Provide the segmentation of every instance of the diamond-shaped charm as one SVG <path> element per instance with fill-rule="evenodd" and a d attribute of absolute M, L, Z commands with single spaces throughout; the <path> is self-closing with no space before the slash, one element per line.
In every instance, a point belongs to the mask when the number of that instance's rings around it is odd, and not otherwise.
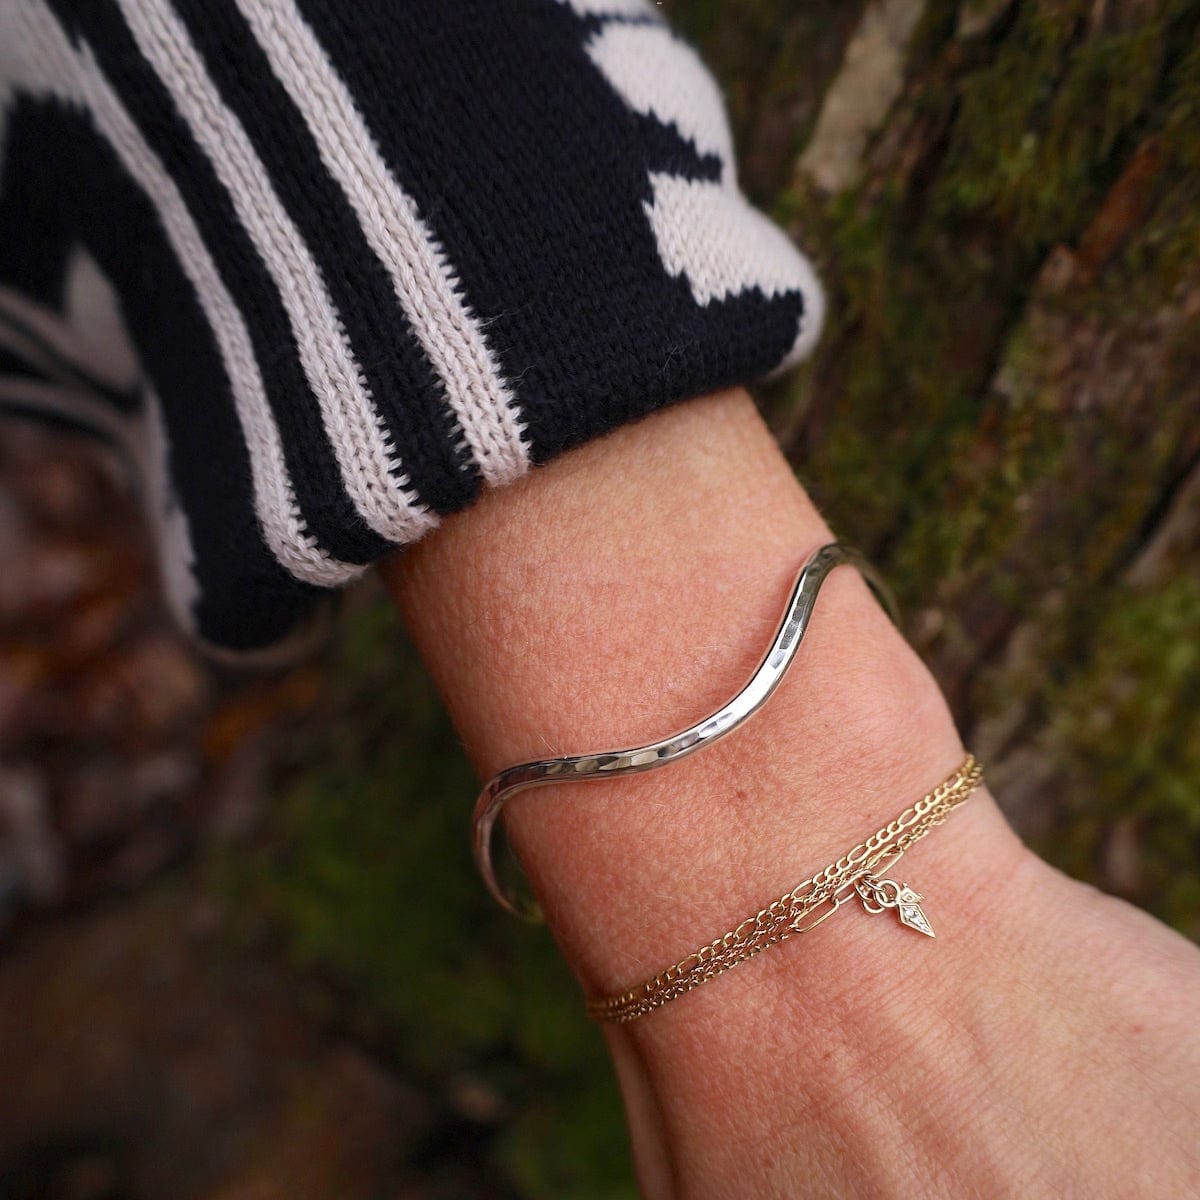
<path fill-rule="evenodd" d="M 906 885 L 901 887 L 896 900 L 896 910 L 901 923 L 930 937 L 936 936 L 921 907 L 922 896 Z"/>

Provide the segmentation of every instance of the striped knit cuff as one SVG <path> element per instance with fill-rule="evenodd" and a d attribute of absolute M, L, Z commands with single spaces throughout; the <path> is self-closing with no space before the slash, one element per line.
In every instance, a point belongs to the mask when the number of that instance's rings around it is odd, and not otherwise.
<path fill-rule="evenodd" d="M 0 405 L 76 422 L 109 438 L 133 463 L 159 534 L 167 591 L 182 620 L 209 644 L 249 653 L 280 645 L 309 623 L 322 591 L 349 581 L 386 550 L 414 541 L 488 487 L 501 486 L 569 447 L 671 402 L 766 374 L 799 360 L 818 336 L 822 297 L 809 266 L 783 234 L 741 198 L 722 102 L 707 71 L 642 0 L 184 0 L 5 0 L 0 10 L 0 228 L 22 232 L 0 240 Z"/>

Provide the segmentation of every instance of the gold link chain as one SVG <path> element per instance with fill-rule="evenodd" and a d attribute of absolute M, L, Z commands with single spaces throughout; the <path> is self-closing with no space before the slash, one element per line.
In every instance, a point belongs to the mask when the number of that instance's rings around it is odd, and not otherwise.
<path fill-rule="evenodd" d="M 881 878 L 913 844 L 947 819 L 951 812 L 969 798 L 982 782 L 983 770 L 973 756 L 968 757 L 959 769 L 900 815 L 832 863 L 720 937 L 635 987 L 614 995 L 589 999 L 588 1014 L 598 1020 L 624 1023 L 645 1015 L 793 935 L 814 929 L 856 894 L 870 913 L 896 907 L 903 923 L 931 936 L 932 931 L 919 907 L 920 896 L 903 886 Z"/>

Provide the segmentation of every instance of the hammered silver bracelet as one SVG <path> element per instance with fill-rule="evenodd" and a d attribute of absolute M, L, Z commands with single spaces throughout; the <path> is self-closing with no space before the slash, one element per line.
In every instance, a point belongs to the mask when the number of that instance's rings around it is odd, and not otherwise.
<path fill-rule="evenodd" d="M 832 571 L 843 564 L 855 566 L 895 620 L 895 607 L 888 588 L 861 554 L 842 543 L 830 543 L 813 552 L 798 571 L 781 619 L 767 652 L 743 688 L 716 712 L 667 738 L 636 747 L 530 761 L 509 767 L 496 774 L 482 789 L 474 809 L 473 856 L 489 892 L 508 911 L 534 920 L 541 916 L 538 907 L 500 884 L 491 858 L 494 828 L 506 802 L 518 792 L 545 784 L 604 779 L 656 769 L 685 757 L 731 733 L 762 708 L 780 682 L 795 657 L 807 629 L 822 584 Z"/>

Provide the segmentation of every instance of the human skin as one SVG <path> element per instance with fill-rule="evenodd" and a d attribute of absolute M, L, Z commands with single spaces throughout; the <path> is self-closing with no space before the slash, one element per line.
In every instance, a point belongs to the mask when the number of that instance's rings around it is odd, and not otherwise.
<path fill-rule="evenodd" d="M 848 905 L 833 918 L 632 1024 L 604 1027 L 626 1103 L 638 1179 L 647 1197 L 1180 1197 L 1200 1194 L 1200 951 L 1146 915 L 1055 872 L 1018 842 L 985 788 L 908 853 L 893 875 L 920 890 L 936 940 Z M 674 732 L 713 710 L 743 685 L 770 639 L 798 564 L 831 536 L 743 391 L 730 391 L 670 408 L 573 451 L 482 499 L 382 570 L 482 779 L 517 761 L 642 743 Z M 952 772 L 965 754 L 936 684 L 850 567 L 827 580 L 796 663 L 766 707 L 734 735 L 660 772 L 526 792 L 511 802 L 507 828 L 562 951 L 588 994 L 620 991 L 730 928 L 858 843 Z"/>

